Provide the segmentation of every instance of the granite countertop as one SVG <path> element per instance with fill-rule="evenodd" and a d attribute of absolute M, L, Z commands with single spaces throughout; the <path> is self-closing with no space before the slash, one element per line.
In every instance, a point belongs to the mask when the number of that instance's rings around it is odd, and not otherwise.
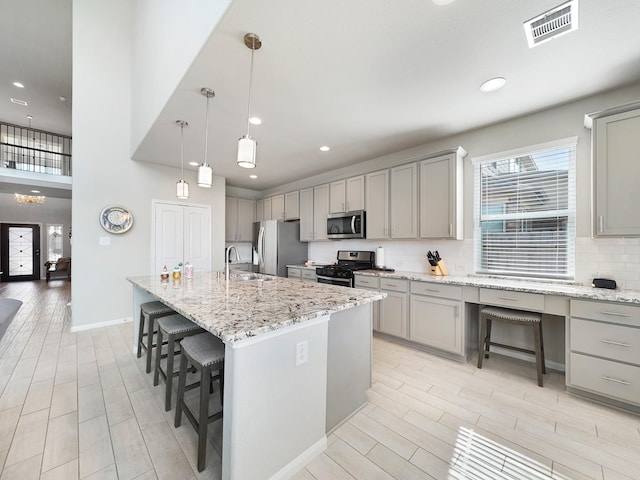
<path fill-rule="evenodd" d="M 232 343 L 336 312 L 383 299 L 387 294 L 372 291 L 321 284 L 271 276 L 269 281 L 226 281 L 223 272 L 218 279 L 217 272 L 201 272 L 195 274 L 193 279 L 183 278 L 175 283 L 172 279 L 162 282 L 159 275 L 128 277 L 129 282 L 154 296 L 173 309 L 218 337 L 225 343 Z"/>
<path fill-rule="evenodd" d="M 636 304 L 640 304 L 640 292 L 632 290 L 624 290 L 620 289 L 612 290 L 580 285 L 511 279 L 476 276 L 434 276 L 427 273 L 398 271 L 392 272 L 384 272 L 373 270 L 362 270 L 355 273 L 358 275 L 373 276 L 377 277 L 420 281 L 453 285 L 469 286 L 539 294 L 564 296 L 579 299 L 586 299 Z"/>

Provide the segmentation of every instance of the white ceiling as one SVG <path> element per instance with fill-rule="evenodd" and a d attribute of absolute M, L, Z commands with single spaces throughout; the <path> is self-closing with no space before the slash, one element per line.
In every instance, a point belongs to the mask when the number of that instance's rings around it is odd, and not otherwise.
<path fill-rule="evenodd" d="M 154 126 L 134 154 L 134 160 L 179 167 L 179 130 L 174 121 L 181 118 L 191 124 L 185 131 L 185 159 L 203 162 L 205 99 L 199 92 L 201 87 L 212 87 L 217 95 L 211 100 L 208 159 L 216 175 L 225 176 L 229 185 L 262 190 L 491 123 L 502 121 L 640 80 L 640 2 L 625 0 L 580 0 L 579 30 L 529 50 L 521 23 L 559 4 L 563 0 L 458 0 L 442 7 L 429 0 L 268 0 L 235 0 L 162 112 Z M 42 111 L 33 112 L 35 127 L 70 133 L 70 0 L 2 1 L 0 56 L 1 65 L 16 65 L 15 69 L 1 68 L 0 99 L 4 99 L 0 119 L 24 124 L 25 110 L 9 109 L 8 97 L 18 95 L 10 84 L 17 79 L 30 86 L 22 96 L 36 95 L 28 108 L 43 103 Z M 258 33 L 264 46 L 255 53 L 253 101 L 253 114 L 262 117 L 263 125 L 251 127 L 251 134 L 258 140 L 258 167 L 251 171 L 235 166 L 237 139 L 245 133 L 250 51 L 241 40 L 247 31 Z M 36 4 L 46 12 L 23 11 L 20 15 L 39 27 L 18 27 L 3 12 Z M 481 83 L 494 76 L 504 76 L 508 82 L 502 90 L 484 95 L 478 90 Z M 195 184 L 195 167 L 186 178 Z M 66 95 L 69 100 L 61 106 L 57 96 Z M 330 152 L 319 152 L 320 145 L 330 145 Z M 250 172 L 259 175 L 257 180 L 248 179 Z"/>

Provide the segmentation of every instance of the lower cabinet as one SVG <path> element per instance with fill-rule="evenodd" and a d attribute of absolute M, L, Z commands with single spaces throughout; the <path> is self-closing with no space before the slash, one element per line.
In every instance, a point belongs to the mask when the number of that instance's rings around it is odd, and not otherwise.
<path fill-rule="evenodd" d="M 369 290 L 379 291 L 379 285 L 378 278 L 376 277 L 359 275 L 355 275 L 354 282 L 355 288 L 359 288 Z M 378 301 L 372 303 L 372 327 L 374 331 L 379 331 L 380 303 L 382 303 Z"/>
<path fill-rule="evenodd" d="M 464 355 L 462 329 L 461 302 L 447 299 L 412 294 L 410 306 L 410 325 L 409 340 L 428 346 L 460 355 Z"/>
<path fill-rule="evenodd" d="M 288 267 L 287 269 L 288 275 L 287 273 L 288 278 L 301 278 L 301 270 L 300 268 Z"/>
<path fill-rule="evenodd" d="M 301 279 L 307 281 L 317 282 L 317 277 L 314 269 L 302 269 L 301 272 Z"/>
<path fill-rule="evenodd" d="M 379 321 L 379 331 L 386 334 L 403 338 L 407 338 L 407 329 L 409 306 L 408 281 L 404 280 L 400 280 L 380 278 L 380 291 L 387 293 L 387 297 L 380 302 Z"/>

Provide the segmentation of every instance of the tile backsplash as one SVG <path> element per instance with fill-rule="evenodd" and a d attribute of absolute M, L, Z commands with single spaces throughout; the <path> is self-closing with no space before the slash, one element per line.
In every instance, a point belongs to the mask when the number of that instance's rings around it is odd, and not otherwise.
<path fill-rule="evenodd" d="M 309 260 L 330 263 L 335 262 L 337 250 L 375 250 L 379 245 L 385 248 L 385 266 L 403 271 L 427 272 L 429 267 L 425 254 L 429 250 L 438 250 L 446 264 L 450 275 L 465 275 L 474 273 L 474 247 L 472 238 L 460 241 L 444 240 L 434 241 L 428 240 L 393 241 L 349 240 L 326 242 L 313 242 L 309 244 Z M 640 291 L 640 238 L 593 239 L 588 237 L 576 237 L 575 283 L 589 285 L 595 276 L 614 279 L 620 288 Z"/>

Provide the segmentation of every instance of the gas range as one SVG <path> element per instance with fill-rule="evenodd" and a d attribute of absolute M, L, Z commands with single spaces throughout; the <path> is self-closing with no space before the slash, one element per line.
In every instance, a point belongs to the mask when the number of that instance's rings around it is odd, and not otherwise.
<path fill-rule="evenodd" d="M 321 283 L 353 287 L 354 271 L 370 269 L 374 267 L 375 261 L 375 252 L 371 251 L 341 251 L 339 250 L 337 254 L 337 264 L 326 266 L 316 268 L 317 281 Z"/>

